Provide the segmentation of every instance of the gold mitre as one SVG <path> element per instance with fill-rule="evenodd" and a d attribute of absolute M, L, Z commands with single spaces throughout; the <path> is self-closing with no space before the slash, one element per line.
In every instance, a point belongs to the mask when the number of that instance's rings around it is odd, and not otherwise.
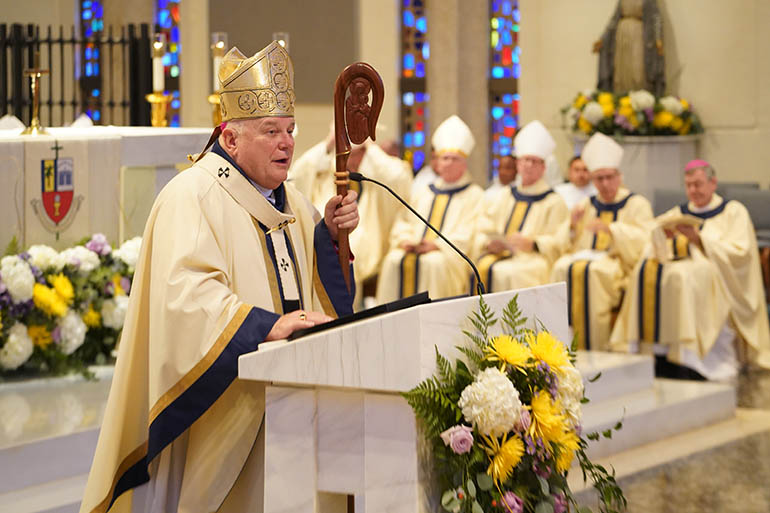
<path fill-rule="evenodd" d="M 231 48 L 224 57 L 218 71 L 218 76 L 221 86 L 219 93 L 223 121 L 278 116 L 294 116 L 294 107 L 295 97 L 293 83 L 293 66 L 288 53 L 277 41 L 274 41 L 251 57 L 246 58 L 236 47 Z"/>

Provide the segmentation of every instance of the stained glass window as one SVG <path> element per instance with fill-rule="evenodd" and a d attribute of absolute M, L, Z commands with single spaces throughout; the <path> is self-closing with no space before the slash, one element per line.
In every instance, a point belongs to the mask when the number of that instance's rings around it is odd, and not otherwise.
<path fill-rule="evenodd" d="M 79 82 L 81 94 L 84 100 L 85 112 L 95 124 L 100 124 L 102 116 L 101 108 L 102 104 L 100 93 L 102 86 L 101 63 L 101 40 L 104 30 L 103 4 L 101 0 L 80 0 L 80 28 L 83 39 L 87 41 L 81 46 L 80 53 Z"/>
<path fill-rule="evenodd" d="M 400 120 L 402 157 L 411 163 L 413 170 L 418 171 L 425 163 L 429 149 L 427 120 L 429 95 L 426 91 L 426 70 L 430 52 L 427 34 L 426 0 L 401 0 L 400 18 L 401 24 L 401 52 L 400 69 L 401 111 Z"/>
<path fill-rule="evenodd" d="M 163 58 L 165 77 L 165 93 L 173 96 L 168 113 L 169 126 L 180 126 L 180 75 L 181 71 L 180 56 L 181 51 L 179 21 L 179 12 L 181 0 L 156 0 L 156 31 L 165 34 L 166 48 L 166 53 Z"/>
<path fill-rule="evenodd" d="M 519 125 L 519 107 L 518 80 L 521 74 L 520 59 L 521 50 L 519 45 L 520 21 L 519 0 L 490 0 L 490 75 L 489 82 L 490 102 L 490 156 L 491 178 L 497 175 L 500 157 L 512 153 L 513 138 Z"/>

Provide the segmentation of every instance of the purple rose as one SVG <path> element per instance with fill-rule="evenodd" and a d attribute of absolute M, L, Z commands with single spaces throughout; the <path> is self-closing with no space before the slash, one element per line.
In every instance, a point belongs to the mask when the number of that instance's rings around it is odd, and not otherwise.
<path fill-rule="evenodd" d="M 502 496 L 501 500 L 505 509 L 509 513 L 523 513 L 523 503 L 522 499 L 518 497 L 513 491 L 508 491 Z"/>
<path fill-rule="evenodd" d="M 85 247 L 101 256 L 104 256 L 110 254 L 112 249 L 108 243 L 105 234 L 97 233 L 92 236 L 92 239 L 85 244 Z"/>
<path fill-rule="evenodd" d="M 567 501 L 565 495 L 561 493 L 553 496 L 554 502 L 553 509 L 554 507 L 554 513 L 563 513 L 567 511 Z"/>
<path fill-rule="evenodd" d="M 440 436 L 444 443 L 449 446 L 454 453 L 459 454 L 464 454 L 470 451 L 473 444 L 472 428 L 462 425 L 456 425 L 441 433 Z"/>

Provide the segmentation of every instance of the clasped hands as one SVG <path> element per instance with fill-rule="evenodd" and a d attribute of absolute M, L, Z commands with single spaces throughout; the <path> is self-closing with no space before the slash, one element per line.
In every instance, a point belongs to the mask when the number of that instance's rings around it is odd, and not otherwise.
<path fill-rule="evenodd" d="M 597 217 L 588 222 L 585 226 L 586 230 L 592 233 L 598 233 L 603 232 L 611 236 L 611 233 L 608 224 L 599 218 Z M 585 210 L 584 208 L 575 208 L 571 214 L 570 227 L 573 232 L 584 216 Z"/>
<path fill-rule="evenodd" d="M 500 254 L 506 252 L 514 253 L 519 252 L 532 252 L 534 249 L 534 241 L 532 238 L 525 236 L 517 232 L 506 236 L 503 238 L 496 238 L 490 241 L 486 247 L 486 251 L 493 254 Z"/>
<path fill-rule="evenodd" d="M 403 250 L 408 253 L 415 253 L 419 255 L 435 251 L 439 249 L 436 243 L 424 239 L 416 244 L 411 243 L 407 242 L 403 242 L 398 246 Z"/>

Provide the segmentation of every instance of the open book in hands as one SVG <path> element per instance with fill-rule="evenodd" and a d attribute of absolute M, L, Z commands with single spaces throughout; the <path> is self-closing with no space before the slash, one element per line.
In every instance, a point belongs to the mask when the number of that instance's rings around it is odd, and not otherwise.
<path fill-rule="evenodd" d="M 675 213 L 670 213 L 659 216 L 655 219 L 656 226 L 653 230 L 651 236 L 655 258 L 662 263 L 668 262 L 675 259 L 676 256 L 673 244 L 666 234 L 666 230 L 674 233 L 675 237 L 678 233 L 677 226 L 684 225 L 691 226 L 696 229 L 700 228 L 703 223 L 703 219 L 689 214 Z"/>

